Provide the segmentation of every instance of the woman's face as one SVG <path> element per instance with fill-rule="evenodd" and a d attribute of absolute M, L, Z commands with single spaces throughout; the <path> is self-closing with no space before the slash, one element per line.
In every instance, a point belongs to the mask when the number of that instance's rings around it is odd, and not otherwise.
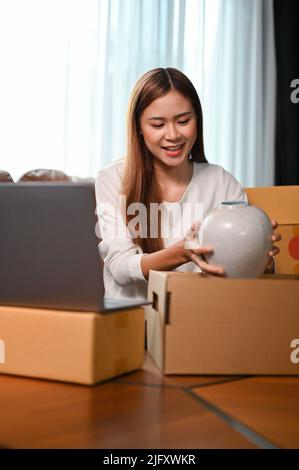
<path fill-rule="evenodd" d="M 155 100 L 142 112 L 140 120 L 140 125 L 145 144 L 155 159 L 168 166 L 178 166 L 188 157 L 197 137 L 197 125 L 195 112 L 189 100 L 176 90 L 172 90 L 164 96 Z"/>

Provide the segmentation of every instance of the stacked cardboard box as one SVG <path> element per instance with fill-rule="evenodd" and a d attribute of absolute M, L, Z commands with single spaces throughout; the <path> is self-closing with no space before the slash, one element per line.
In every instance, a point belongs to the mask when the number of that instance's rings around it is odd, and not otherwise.
<path fill-rule="evenodd" d="M 144 357 L 144 308 L 138 308 L 110 313 L 78 312 L 1 306 L 0 311 L 0 336 L 1 344 L 0 373 L 4 373 L 92 385 L 96 383 L 142 367 Z"/>
<path fill-rule="evenodd" d="M 281 251 L 276 260 L 276 272 L 283 274 L 299 274 L 299 186 L 289 186 L 281 187 L 254 188 L 247 188 L 246 190 L 248 197 L 250 203 L 264 209 L 271 219 L 276 219 L 279 223 L 279 232 L 282 236 L 282 240 L 278 244 Z"/>

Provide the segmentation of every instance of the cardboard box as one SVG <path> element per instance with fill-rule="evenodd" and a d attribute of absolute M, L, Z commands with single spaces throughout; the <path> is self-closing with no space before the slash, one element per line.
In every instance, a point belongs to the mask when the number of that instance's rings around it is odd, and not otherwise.
<path fill-rule="evenodd" d="M 282 241 L 277 243 L 281 251 L 276 258 L 276 272 L 283 274 L 299 274 L 299 186 L 278 186 L 276 187 L 246 188 L 246 192 L 250 203 L 262 208 L 266 212 L 270 218 L 278 221 L 279 225 L 278 231 L 282 236 Z"/>
<path fill-rule="evenodd" d="M 209 277 L 198 273 L 187 273 L 150 271 L 148 299 L 154 304 L 147 307 L 147 342 L 149 352 L 164 374 L 288 374 L 299 375 L 299 329 L 299 276 L 288 276 L 270 275 L 257 279 L 233 279 Z"/>
<path fill-rule="evenodd" d="M 10 374 L 78 383 L 90 385 L 142 367 L 144 356 L 144 309 L 140 308 L 104 314 L 90 312 L 77 312 L 0 306 L 0 341 L 1 345 L 0 372 Z"/>

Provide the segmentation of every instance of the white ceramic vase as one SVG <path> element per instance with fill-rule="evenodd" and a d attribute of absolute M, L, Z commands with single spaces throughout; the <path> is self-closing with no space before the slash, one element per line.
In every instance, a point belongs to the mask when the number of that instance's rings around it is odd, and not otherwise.
<path fill-rule="evenodd" d="M 215 249 L 212 255 L 205 255 L 206 260 L 211 264 L 222 266 L 224 268 L 226 277 L 249 278 L 255 278 L 260 276 L 264 271 L 269 260 L 268 254 L 272 247 L 272 243 L 271 238 L 273 229 L 270 220 L 264 211 L 243 201 L 229 201 L 221 203 L 219 207 L 210 212 L 205 219 L 203 223 L 203 246 L 210 245 Z"/>

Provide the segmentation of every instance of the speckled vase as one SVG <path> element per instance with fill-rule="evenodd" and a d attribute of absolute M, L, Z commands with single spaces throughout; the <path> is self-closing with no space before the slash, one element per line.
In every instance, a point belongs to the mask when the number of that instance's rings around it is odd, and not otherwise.
<path fill-rule="evenodd" d="M 210 245 L 215 249 L 212 255 L 205 255 L 206 260 L 211 264 L 222 266 L 224 268 L 226 277 L 247 278 L 257 278 L 263 273 L 269 260 L 268 254 L 272 247 L 272 243 L 271 238 L 273 229 L 270 220 L 264 211 L 243 201 L 227 201 L 221 203 L 219 207 L 210 212 L 205 219 L 203 223 L 203 246 Z"/>

